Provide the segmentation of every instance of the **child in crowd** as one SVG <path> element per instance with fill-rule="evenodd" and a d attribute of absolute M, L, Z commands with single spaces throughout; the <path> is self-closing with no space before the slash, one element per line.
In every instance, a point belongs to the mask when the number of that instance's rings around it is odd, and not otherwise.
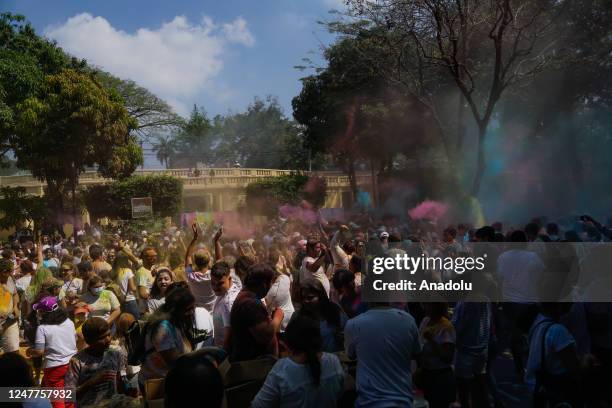
<path fill-rule="evenodd" d="M 56 297 L 46 296 L 32 306 L 37 313 L 40 324 L 36 331 L 35 343 L 34 348 L 28 349 L 27 354 L 31 357 L 45 357 L 42 383 L 42 387 L 65 388 L 64 381 L 70 359 L 77 352 L 75 330 L 74 324 L 68 317 L 67 313 L 59 305 Z M 53 401 L 53 408 L 73 407 L 73 403 L 64 403 L 64 401 Z"/>
<path fill-rule="evenodd" d="M 107 399 L 111 398 L 120 391 L 121 378 L 120 374 L 122 363 L 124 358 L 118 350 L 110 348 L 111 342 L 110 326 L 102 317 L 92 317 L 83 324 L 82 329 L 84 339 L 88 346 L 76 354 L 70 361 L 69 368 L 66 376 L 65 387 L 76 389 L 77 406 L 96 405 Z"/>

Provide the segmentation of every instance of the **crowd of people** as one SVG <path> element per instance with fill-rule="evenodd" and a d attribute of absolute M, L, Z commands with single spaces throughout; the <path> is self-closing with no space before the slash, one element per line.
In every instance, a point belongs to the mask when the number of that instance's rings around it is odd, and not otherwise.
<path fill-rule="evenodd" d="M 612 303 L 533 302 L 516 288 L 538 285 L 537 279 L 546 266 L 537 251 L 528 248 L 499 253 L 495 263 L 503 300 L 484 297 L 473 301 L 417 303 L 367 302 L 361 298 L 372 256 L 393 256 L 414 244 L 428 254 L 469 252 L 469 242 L 569 242 L 605 242 L 612 239 L 612 230 L 587 216 L 558 224 L 537 218 L 522 228 L 506 228 L 500 223 L 475 229 L 466 224 L 440 226 L 427 220 L 402 221 L 391 217 L 376 218 L 358 213 L 347 223 L 279 219 L 249 237 L 226 236 L 222 226 L 210 237 L 197 225 L 167 228 L 157 233 L 125 233 L 118 227 L 88 227 L 67 238 L 59 234 L 14 240 L 5 245 L 0 258 L 0 386 L 36 386 L 75 389 L 76 401 L 26 403 L 22 406 L 128 406 L 148 397 L 151 382 L 163 378 L 166 407 L 201 406 L 220 408 L 227 393 L 222 365 L 272 358 L 276 360 L 250 397 L 252 407 L 412 407 L 420 394 L 431 408 L 504 406 L 507 402 L 497 382 L 495 364 L 500 358 L 512 358 L 516 379 L 532 396 L 527 404 L 542 407 L 565 403 L 571 406 L 607 407 L 612 403 L 612 341 Z M 589 253 L 576 249 L 577 266 Z M 524 286 L 512 284 L 517 278 Z"/>

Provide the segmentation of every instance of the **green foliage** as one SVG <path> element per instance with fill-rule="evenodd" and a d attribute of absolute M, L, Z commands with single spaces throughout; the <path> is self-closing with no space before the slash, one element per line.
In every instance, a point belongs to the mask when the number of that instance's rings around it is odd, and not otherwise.
<path fill-rule="evenodd" d="M 36 35 L 30 24 L 26 22 L 24 17 L 3 12 L 0 16 L 0 160 L 6 159 L 6 153 L 13 147 L 11 138 L 15 130 L 17 105 L 22 103 L 27 99 L 36 95 L 43 86 L 45 75 L 56 74 L 62 70 L 68 68 L 79 70 L 83 69 L 85 65 L 84 61 L 71 58 L 53 43 Z"/>
<path fill-rule="evenodd" d="M 211 130 L 211 123 L 204 110 L 195 104 L 188 121 L 186 121 L 168 142 L 167 147 L 172 147 L 172 153 L 170 157 L 170 161 L 173 167 L 195 167 L 198 162 L 209 163 L 212 158 L 212 148 L 213 138 Z M 155 149 L 159 154 L 159 147 Z M 160 144 L 158 140 L 157 147 Z"/>
<path fill-rule="evenodd" d="M 304 201 L 308 202 L 315 207 L 320 207 L 324 204 L 326 193 L 326 184 L 324 179 L 309 176 L 301 174 L 294 174 L 266 179 L 257 182 L 251 183 L 246 187 L 246 209 L 251 212 L 272 216 L 276 215 L 279 207 L 285 204 L 297 205 Z"/>
<path fill-rule="evenodd" d="M 137 120 L 137 125 L 134 131 L 140 136 L 146 138 L 151 137 L 154 132 L 173 130 L 184 123 L 183 119 L 175 113 L 168 103 L 155 95 L 145 88 L 140 86 L 133 81 L 120 79 L 106 72 L 99 70 L 93 72 L 96 80 L 108 90 L 111 90 L 120 96 L 130 116 Z"/>
<path fill-rule="evenodd" d="M 135 120 L 129 116 L 121 103 L 114 101 L 102 87 L 85 75 L 72 70 L 64 70 L 57 74 L 47 76 L 38 95 L 29 98 L 17 105 L 14 134 L 12 138 L 18 167 L 27 169 L 36 177 L 47 182 L 49 192 L 57 201 L 57 210 L 63 210 L 63 199 L 68 189 L 75 187 L 80 173 L 97 164 L 102 175 L 114 178 L 122 178 L 132 173 L 138 165 L 142 164 L 142 152 L 134 137 L 128 132 L 135 127 Z"/>
<path fill-rule="evenodd" d="M 0 229 L 20 228 L 25 224 L 34 223 L 38 230 L 49 220 L 50 215 L 50 211 L 45 198 L 36 196 L 27 195 L 25 188 L 21 187 L 12 188 L 3 186 L 0 190 L 2 197 L 0 200 Z"/>
<path fill-rule="evenodd" d="M 308 154 L 304 147 L 303 139 L 300 128 L 292 121 L 285 117 L 276 98 L 269 97 L 264 101 L 257 98 L 248 108 L 246 112 L 230 115 L 216 120 L 214 132 L 220 137 L 217 159 L 223 162 L 237 162 L 244 167 L 306 169 L 308 161 Z"/>
<path fill-rule="evenodd" d="M 117 181 L 104 185 L 94 185 L 87 188 L 83 194 L 85 204 L 92 218 L 97 219 L 105 216 L 116 219 L 131 219 L 131 198 L 152 197 L 154 216 L 158 217 L 175 216 L 181 211 L 183 186 L 181 180 L 167 175 L 160 176 L 132 176 L 123 180 Z"/>
<path fill-rule="evenodd" d="M 238 164 L 244 167 L 267 168 L 309 169 L 309 153 L 306 147 L 302 128 L 293 121 L 285 117 L 277 100 L 269 96 L 265 101 L 257 98 L 245 112 L 216 117 L 211 121 L 203 110 L 195 105 L 188 121 L 171 138 L 159 136 L 153 146 L 159 160 L 163 163 L 169 163 L 174 167 L 194 167 L 199 163 L 209 166 L 223 167 Z M 316 166 L 321 163 L 320 157 L 313 155 L 310 159 Z"/>

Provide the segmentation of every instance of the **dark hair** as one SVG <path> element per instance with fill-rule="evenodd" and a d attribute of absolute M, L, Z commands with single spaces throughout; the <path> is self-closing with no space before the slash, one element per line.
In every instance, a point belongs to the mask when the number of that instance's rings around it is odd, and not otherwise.
<path fill-rule="evenodd" d="M 552 235 L 558 235 L 559 233 L 559 228 L 557 224 L 555 223 L 548 223 L 546 227 L 547 234 Z"/>
<path fill-rule="evenodd" d="M 276 271 L 271 265 L 264 263 L 253 264 L 248 270 L 243 282 L 244 286 L 250 289 L 254 289 L 259 287 L 263 284 L 269 284 L 273 281 L 276 276 Z"/>
<path fill-rule="evenodd" d="M 58 305 L 58 307 L 56 310 L 48 312 L 41 312 L 41 320 L 40 324 L 54 325 L 58 325 L 64 323 L 68 319 L 68 315 L 62 307 Z"/>
<path fill-rule="evenodd" d="M 429 305 L 431 312 L 431 316 L 444 317 L 448 318 L 448 304 L 445 302 L 430 302 Z"/>
<path fill-rule="evenodd" d="M 565 240 L 569 242 L 582 242 L 577 232 L 572 230 L 565 232 Z"/>
<path fill-rule="evenodd" d="M 349 283 L 354 282 L 355 278 L 355 274 L 349 270 L 343 269 L 338 269 L 334 274 L 332 278 L 332 284 L 335 289 L 339 290 Z"/>
<path fill-rule="evenodd" d="M 84 339 L 87 344 L 90 344 L 97 340 L 101 336 L 105 333 L 110 330 L 110 327 L 106 320 L 100 317 L 91 317 L 84 322 L 82 326 L 82 332 Z"/>
<path fill-rule="evenodd" d="M 21 272 L 25 274 L 25 273 L 29 273 L 34 271 L 33 265 L 31 261 L 27 259 L 21 262 L 20 265 Z"/>
<path fill-rule="evenodd" d="M 93 266 L 91 262 L 87 261 L 82 261 L 77 265 L 77 269 L 79 273 L 79 274 L 83 275 L 87 273 L 88 272 L 93 271 Z"/>
<path fill-rule="evenodd" d="M 525 229 L 525 234 L 529 237 L 536 237 L 538 234 L 540 227 L 534 222 L 530 222 L 525 226 L 524 231 Z"/>
<path fill-rule="evenodd" d="M 237 258 L 235 263 L 234 264 L 234 268 L 237 275 L 243 279 L 246 275 L 248 271 L 249 268 L 256 263 L 254 259 L 253 258 L 248 256 L 242 255 Z"/>
<path fill-rule="evenodd" d="M 32 367 L 25 358 L 16 352 L 11 352 L 0 355 L 0 383 L 4 387 L 34 387 L 35 385 L 33 376 Z M 22 403 L 6 403 L 6 402 L 1 405 L 7 408 L 20 408 L 25 405 Z"/>
<path fill-rule="evenodd" d="M 493 242 L 495 238 L 495 230 L 490 226 L 486 226 L 479 228 L 475 233 L 475 237 L 486 241 Z"/>
<path fill-rule="evenodd" d="M 0 272 L 9 273 L 13 271 L 14 265 L 12 261 L 7 259 L 1 258 L 0 261 Z"/>
<path fill-rule="evenodd" d="M 285 333 L 285 339 L 288 346 L 294 353 L 306 353 L 306 362 L 314 382 L 318 387 L 321 379 L 321 365 L 318 354 L 322 349 L 323 342 L 320 330 L 320 326 L 319 322 L 305 315 L 299 313 L 294 315 L 287 326 Z"/>
<path fill-rule="evenodd" d="M 163 267 L 158 269 L 150 292 L 152 298 L 156 298 L 160 296 L 162 294 L 161 293 L 158 287 L 158 277 L 159 277 L 161 273 L 165 273 L 169 275 L 170 276 L 173 283 L 176 281 L 174 274 L 169 268 Z M 168 290 L 172 284 L 166 289 Z"/>
<path fill-rule="evenodd" d="M 346 241 L 342 247 L 344 251 L 348 254 L 351 254 L 355 252 L 355 246 L 353 242 L 349 241 Z"/>
<path fill-rule="evenodd" d="M 307 252 L 311 251 L 315 249 L 317 244 L 321 241 L 314 239 L 311 238 L 310 240 L 309 238 L 306 244 L 306 250 Z"/>
<path fill-rule="evenodd" d="M 102 257 L 103 252 L 103 248 L 99 245 L 95 244 L 90 246 L 89 250 L 89 254 L 93 261 L 94 261 Z"/>
<path fill-rule="evenodd" d="M 527 242 L 527 238 L 526 233 L 520 230 L 515 230 L 517 231 L 513 231 L 510 237 L 510 241 L 513 242 Z"/>
<path fill-rule="evenodd" d="M 73 249 L 72 254 L 73 256 L 78 257 L 82 256 L 83 252 L 83 250 L 79 247 L 78 246 Z"/>
<path fill-rule="evenodd" d="M 184 315 L 188 307 L 195 304 L 195 299 L 186 282 L 174 282 L 166 289 L 165 299 L 165 303 L 158 308 L 151 320 L 151 330 L 149 333 L 154 334 L 163 320 L 167 320 L 173 325 L 181 330 L 193 345 L 195 336 L 194 331 L 194 317 L 188 318 Z"/>
<path fill-rule="evenodd" d="M 213 276 L 218 279 L 221 279 L 230 275 L 230 267 L 228 263 L 224 261 L 217 261 L 212 267 L 210 272 L 212 278 Z"/>
<path fill-rule="evenodd" d="M 13 251 L 13 250 L 6 248 L 8 249 L 4 249 L 1 254 L 2 258 L 9 260 L 11 260 L 14 252 Z"/>
<path fill-rule="evenodd" d="M 442 232 L 449 234 L 452 238 L 456 238 L 457 232 L 457 230 L 456 229 L 452 227 L 448 227 Z"/>
<path fill-rule="evenodd" d="M 104 283 L 103 279 L 99 276 L 95 275 L 88 281 L 87 285 L 87 290 L 88 290 L 95 284 L 100 283 Z"/>
<path fill-rule="evenodd" d="M 184 313 L 187 308 L 195 303 L 195 299 L 186 282 L 174 282 L 167 287 L 165 298 L 165 303 L 159 308 L 169 315 L 171 321 L 176 324 L 183 320 L 184 320 Z"/>
<path fill-rule="evenodd" d="M 356 272 L 362 272 L 362 262 L 363 262 L 362 258 L 356 255 L 353 255 L 350 260 L 349 262 L 349 266 L 351 266 L 355 271 Z"/>
<path fill-rule="evenodd" d="M 207 356 L 202 353 L 197 352 L 183 355 L 177 359 L 165 378 L 165 386 L 164 406 L 167 408 L 178 408 L 192 406 L 196 400 L 200 401 L 199 406 L 214 408 L 220 408 L 223 402 L 224 394 L 224 384 L 220 373 Z M 201 399 L 202 394 L 206 396 L 205 400 Z"/>
<path fill-rule="evenodd" d="M 319 301 L 319 312 L 321 316 L 326 321 L 333 327 L 341 331 L 341 315 L 342 311 L 341 308 L 330 300 L 322 284 L 319 280 L 312 278 L 308 278 L 300 283 L 300 291 L 305 290 L 311 291 L 317 294 Z"/>

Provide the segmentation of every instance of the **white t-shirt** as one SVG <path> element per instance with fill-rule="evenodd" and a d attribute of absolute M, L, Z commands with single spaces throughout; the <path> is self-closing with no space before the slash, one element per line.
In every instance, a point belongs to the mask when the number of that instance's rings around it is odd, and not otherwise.
<path fill-rule="evenodd" d="M 500 255 L 497 262 L 497 275 L 501 282 L 503 297 L 504 301 L 520 303 L 532 303 L 538 301 L 540 278 L 545 268 L 544 264 L 538 255 L 534 252 L 523 250 L 514 249 L 505 252 Z"/>
<path fill-rule="evenodd" d="M 211 313 L 217 296 L 215 295 L 211 285 L 211 279 L 210 270 L 203 272 L 194 271 L 192 267 L 188 266 L 185 271 L 187 276 L 187 282 L 190 289 L 195 298 L 195 303 L 196 307 L 203 307 Z"/>
<path fill-rule="evenodd" d="M 134 278 L 135 276 L 132 270 L 128 268 L 123 268 L 119 270 L 117 285 L 118 284 L 120 286 L 121 292 L 125 297 L 125 302 L 135 301 L 136 299 L 135 294 L 129 290 L 129 280 Z"/>
<path fill-rule="evenodd" d="M 67 293 L 72 291 L 76 294 L 81 294 L 83 289 L 83 280 L 79 278 L 76 277 L 71 280 L 64 283 L 61 288 L 60 295 L 60 299 L 64 298 Z"/>
<path fill-rule="evenodd" d="M 199 349 L 203 347 L 212 346 L 214 337 L 214 329 L 213 318 L 209 311 L 202 307 L 196 307 L 195 309 L 194 316 L 195 326 L 198 331 L 205 331 L 209 333 L 210 337 L 206 340 L 195 345 L 195 350 Z"/>
<path fill-rule="evenodd" d="M 18 279 L 15 283 L 15 286 L 20 290 L 25 292 L 25 291 L 30 284 L 30 283 L 32 279 L 32 274 L 27 274 Z"/>
<path fill-rule="evenodd" d="M 224 342 L 225 328 L 230 327 L 230 317 L 231 309 L 235 299 L 239 292 L 236 286 L 233 285 L 226 294 L 221 297 L 217 297 L 213 307 L 213 312 L 212 312 L 214 328 L 214 342 L 215 346 L 222 347 Z"/>
<path fill-rule="evenodd" d="M 561 360 L 558 355 L 558 352 L 575 343 L 574 338 L 562 323 L 554 322 L 549 318 L 539 314 L 536 318 L 530 330 L 529 337 L 530 341 L 529 348 L 529 354 L 527 359 L 525 380 L 532 390 L 535 388 L 536 372 L 541 368 L 542 362 L 542 337 L 546 329 L 545 347 L 544 348 L 546 363 L 546 372 L 555 375 L 565 374 L 566 372 Z M 549 325 L 551 327 L 546 330 Z"/>
<path fill-rule="evenodd" d="M 295 309 L 292 303 L 290 291 L 291 280 L 286 274 L 280 274 L 271 287 L 265 298 L 266 307 L 269 313 L 271 313 L 277 308 L 282 309 L 284 316 L 280 327 L 281 331 L 285 331 L 287 324 L 288 324 Z"/>
<path fill-rule="evenodd" d="M 60 366 L 68 364 L 72 356 L 77 353 L 75 327 L 73 322 L 67 318 L 64 322 L 58 325 L 41 324 L 37 329 L 35 340 L 35 348 L 39 350 L 45 350 L 45 363 L 44 368 L 48 368 Z"/>
<path fill-rule="evenodd" d="M 316 272 L 312 273 L 307 267 L 307 265 L 316 262 L 315 258 L 307 256 L 303 259 L 302 263 L 299 276 L 301 282 L 308 278 L 314 278 L 318 280 L 322 283 L 325 290 L 329 297 L 330 291 L 330 283 L 328 278 L 325 273 L 323 266 L 320 266 Z"/>
<path fill-rule="evenodd" d="M 411 407 L 413 399 L 411 363 L 415 355 L 421 351 L 418 328 L 413 317 L 405 311 L 394 309 L 383 309 L 373 308 L 348 321 L 345 327 L 345 349 L 349 358 L 357 357 L 357 364 L 356 385 L 358 394 L 355 407 Z"/>
<path fill-rule="evenodd" d="M 315 385 L 307 365 L 294 362 L 291 358 L 283 358 L 277 361 L 268 375 L 264 384 L 254 399 L 251 406 L 255 408 L 279 407 L 296 408 L 325 407 L 335 407 L 344 385 L 344 371 L 337 356 L 333 354 L 323 353 L 320 360 L 321 366 L 321 376 L 319 386 Z"/>
<path fill-rule="evenodd" d="M 102 290 L 99 296 L 94 296 L 89 290 L 80 297 L 83 302 L 87 303 L 90 310 L 90 317 L 101 317 L 107 320 L 112 312 L 120 308 L 120 303 L 115 294 L 109 290 Z"/>

